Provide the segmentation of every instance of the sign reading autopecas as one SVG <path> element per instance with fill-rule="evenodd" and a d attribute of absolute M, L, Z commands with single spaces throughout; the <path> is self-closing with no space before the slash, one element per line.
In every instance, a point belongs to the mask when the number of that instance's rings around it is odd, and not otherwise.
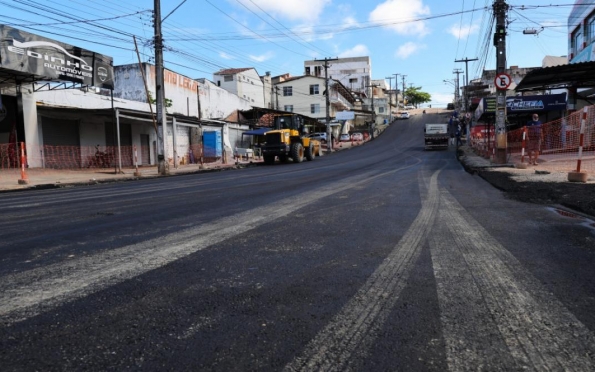
<path fill-rule="evenodd" d="M 37 79 L 68 81 L 108 89 L 114 89 L 113 72 L 113 59 L 107 56 L 36 35 L 4 25 L 0 25 L 0 68 L 34 75 Z"/>

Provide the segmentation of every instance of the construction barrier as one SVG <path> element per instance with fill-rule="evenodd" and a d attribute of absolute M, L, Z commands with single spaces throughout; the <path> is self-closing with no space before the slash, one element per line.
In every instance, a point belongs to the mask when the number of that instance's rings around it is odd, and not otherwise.
<path fill-rule="evenodd" d="M 508 161 L 512 163 L 517 162 L 524 162 L 534 145 L 538 153 L 539 165 L 546 166 L 548 170 L 565 172 L 578 170 L 589 173 L 595 174 L 595 105 L 586 107 L 582 110 L 573 113 L 557 120 L 547 122 L 539 126 L 522 127 L 507 132 L 507 145 Z M 487 126 L 477 126 L 471 129 L 471 145 L 477 153 L 489 158 L 494 152 L 496 147 L 491 125 L 489 129 L 489 136 Z"/>

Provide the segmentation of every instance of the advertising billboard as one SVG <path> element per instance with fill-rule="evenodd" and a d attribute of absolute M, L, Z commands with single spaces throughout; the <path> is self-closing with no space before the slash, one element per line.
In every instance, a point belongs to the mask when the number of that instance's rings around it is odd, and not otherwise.
<path fill-rule="evenodd" d="M 0 68 L 5 71 L 33 75 L 37 80 L 60 81 L 67 81 L 108 89 L 114 89 L 113 59 L 110 57 L 23 31 L 4 25 L 0 25 Z"/>

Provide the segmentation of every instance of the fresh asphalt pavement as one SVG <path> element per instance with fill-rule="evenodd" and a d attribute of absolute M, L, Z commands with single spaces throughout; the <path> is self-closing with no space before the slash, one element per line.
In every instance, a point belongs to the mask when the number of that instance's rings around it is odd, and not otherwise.
<path fill-rule="evenodd" d="M 377 370 L 423 371 L 500 370 L 593 370 L 595 315 L 594 232 L 581 221 L 554 213 L 545 206 L 513 202 L 482 179 L 465 172 L 452 150 L 427 152 L 423 150 L 423 123 L 444 118 L 432 113 L 392 123 L 379 137 L 365 145 L 303 163 L 252 167 L 238 171 L 201 173 L 131 182 L 1 194 L 0 289 L 0 364 L 3 370 L 212 370 L 216 371 Z"/>

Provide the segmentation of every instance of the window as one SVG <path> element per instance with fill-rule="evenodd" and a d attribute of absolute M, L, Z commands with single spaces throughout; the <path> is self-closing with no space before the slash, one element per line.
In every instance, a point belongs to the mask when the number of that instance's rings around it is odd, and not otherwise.
<path fill-rule="evenodd" d="M 233 77 L 233 75 L 224 75 L 224 82 L 230 82 L 234 80 Z"/>
<path fill-rule="evenodd" d="M 283 89 L 283 96 L 292 96 L 292 86 L 284 86 Z"/>
<path fill-rule="evenodd" d="M 310 67 L 306 67 L 305 69 L 305 73 L 306 75 L 310 75 Z"/>
<path fill-rule="evenodd" d="M 356 83 L 358 82 L 358 78 L 350 78 L 349 81 L 349 83 Z"/>
<path fill-rule="evenodd" d="M 221 82 L 219 79 L 217 82 L 217 86 L 220 87 L 221 86 Z"/>
<path fill-rule="evenodd" d="M 320 104 L 311 104 L 311 112 L 312 114 L 319 113 L 320 113 Z"/>
<path fill-rule="evenodd" d="M 582 29 L 581 31 L 580 25 L 572 34 L 572 48 L 574 51 L 576 53 L 582 50 L 583 36 Z"/>
<path fill-rule="evenodd" d="M 379 113 L 384 113 L 384 107 L 379 107 Z"/>
<path fill-rule="evenodd" d="M 285 105 L 284 107 L 284 111 L 289 112 L 293 112 L 293 105 Z"/>
<path fill-rule="evenodd" d="M 310 95 L 315 95 L 319 94 L 319 84 L 314 84 L 310 85 Z"/>
<path fill-rule="evenodd" d="M 586 38 L 588 43 L 595 41 L 595 15 L 594 13 L 587 21 L 587 33 Z"/>

